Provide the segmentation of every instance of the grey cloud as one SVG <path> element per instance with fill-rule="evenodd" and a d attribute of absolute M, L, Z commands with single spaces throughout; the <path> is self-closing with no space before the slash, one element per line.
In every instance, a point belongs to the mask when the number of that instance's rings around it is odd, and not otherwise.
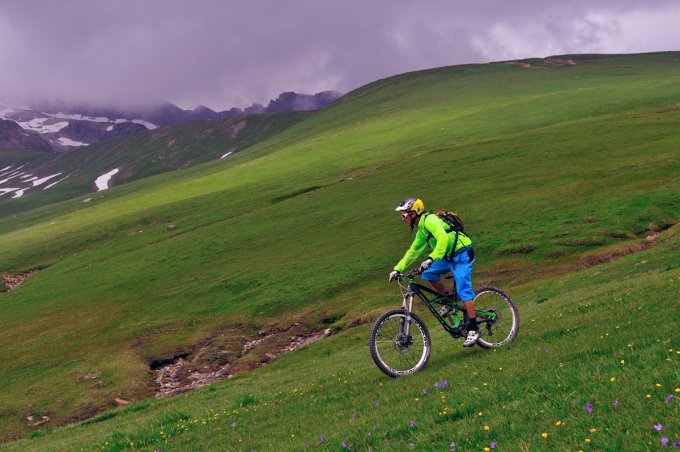
<path fill-rule="evenodd" d="M 460 1 L 360 0 L 329 1 L 307 0 L 288 1 L 270 0 L 238 1 L 200 0 L 189 2 L 176 0 L 156 1 L 119 0 L 115 1 L 66 0 L 61 2 L 4 0 L 0 7 L 0 101 L 11 99 L 63 99 L 69 101 L 123 105 L 146 104 L 167 100 L 189 108 L 201 104 L 218 109 L 268 102 L 283 91 L 311 93 L 327 90 L 347 91 L 374 80 L 399 73 L 439 66 L 564 53 L 669 50 L 680 48 L 680 37 L 667 17 L 680 16 L 680 9 L 670 0 L 620 0 L 549 2 L 542 0 L 464 2 Z M 636 18 L 644 17 L 638 28 Z"/>

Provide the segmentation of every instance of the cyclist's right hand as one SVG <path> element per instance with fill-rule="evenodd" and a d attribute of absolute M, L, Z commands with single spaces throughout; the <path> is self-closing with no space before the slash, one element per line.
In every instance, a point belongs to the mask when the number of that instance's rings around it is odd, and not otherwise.
<path fill-rule="evenodd" d="M 395 280 L 401 276 L 401 273 L 395 270 L 396 271 L 392 271 L 389 275 L 389 277 L 388 281 L 390 282 L 394 280 Z"/>

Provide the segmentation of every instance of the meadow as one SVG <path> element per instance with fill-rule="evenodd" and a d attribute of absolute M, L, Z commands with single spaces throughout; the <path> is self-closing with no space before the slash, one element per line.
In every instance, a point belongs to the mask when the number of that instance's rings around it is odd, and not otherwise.
<path fill-rule="evenodd" d="M 483 449 L 494 445 L 511 449 L 645 449 L 680 440 L 678 420 L 678 249 L 679 185 L 680 57 L 675 53 L 623 56 L 570 56 L 575 66 L 529 60 L 531 68 L 499 63 L 434 69 L 381 80 L 357 90 L 331 106 L 227 158 L 139 180 L 103 192 L 17 209 L 0 219 L 0 269 L 8 274 L 41 269 L 18 289 L 0 295 L 0 382 L 0 440 L 26 439 L 0 447 L 56 450 L 145 448 L 202 449 L 343 448 Z M 400 304 L 397 288 L 387 284 L 387 275 L 412 239 L 393 210 L 403 197 L 423 197 L 428 208 L 451 208 L 462 214 L 478 251 L 475 284 L 496 283 L 510 292 L 519 305 L 522 321 L 517 341 L 501 351 L 465 350 L 434 328 L 434 352 L 427 369 L 411 378 L 390 380 L 373 367 L 367 347 L 369 325 L 381 312 Z M 333 336 L 211 386 L 169 399 L 155 399 L 150 365 L 155 360 L 193 352 L 208 338 L 222 337 L 218 348 L 235 368 L 251 368 L 272 351 L 265 342 L 241 356 L 242 344 L 273 325 L 279 332 L 302 322 L 310 332 L 331 328 Z M 37 427 L 26 421 L 27 416 L 51 419 Z M 99 372 L 96 386 L 82 376 Z M 133 402 L 115 409 L 115 397 Z"/>

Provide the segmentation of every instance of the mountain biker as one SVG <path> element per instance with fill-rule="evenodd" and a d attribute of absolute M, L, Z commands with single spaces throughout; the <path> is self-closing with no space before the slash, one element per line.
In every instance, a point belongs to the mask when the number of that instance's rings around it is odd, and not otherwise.
<path fill-rule="evenodd" d="M 475 294 L 472 288 L 472 271 L 475 258 L 470 238 L 464 233 L 457 234 L 452 231 L 447 233 L 447 224 L 437 215 L 426 212 L 423 201 L 417 198 L 407 198 L 395 210 L 401 212 L 402 221 L 409 225 L 412 231 L 417 225 L 417 232 L 410 248 L 389 275 L 389 281 L 396 279 L 422 252 L 428 244 L 432 251 L 427 258 L 420 266 L 421 275 L 422 279 L 429 282 L 431 286 L 441 294 L 450 295 L 451 291 L 444 286 L 440 279 L 441 275 L 450 271 L 455 279 L 458 297 L 464 304 L 469 320 L 467 327 L 468 333 L 463 346 L 469 347 L 475 344 L 480 335 L 475 312 L 474 300 Z M 452 309 L 445 305 L 441 313 L 445 317 Z"/>

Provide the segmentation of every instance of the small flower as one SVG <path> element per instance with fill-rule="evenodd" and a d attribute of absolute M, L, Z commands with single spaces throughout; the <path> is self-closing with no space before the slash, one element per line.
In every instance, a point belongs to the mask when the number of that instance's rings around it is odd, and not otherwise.
<path fill-rule="evenodd" d="M 614 401 L 612 404 L 613 408 L 618 408 L 619 404 L 618 401 Z"/>
<path fill-rule="evenodd" d="M 545 349 L 545 353 L 549 353 L 549 348 L 546 347 Z"/>
<path fill-rule="evenodd" d="M 378 401 L 377 400 L 374 404 L 374 406 L 378 407 L 379 405 L 380 407 L 380 402 Z"/>
<path fill-rule="evenodd" d="M 369 431 L 367 434 L 368 437 L 371 437 L 372 435 L 373 434 Z"/>
<path fill-rule="evenodd" d="M 586 438 L 585 441 L 586 443 L 590 443 L 592 441 L 588 438 Z"/>
<path fill-rule="evenodd" d="M 677 441 L 673 443 L 672 446 L 672 447 L 676 448 L 674 447 L 680 447 L 680 441 Z"/>
<path fill-rule="evenodd" d="M 236 427 L 237 423 L 236 425 L 236 422 L 232 422 L 231 425 L 231 427 Z"/>
<path fill-rule="evenodd" d="M 416 424 L 416 422 L 414 421 L 410 421 L 409 424 L 410 427 L 414 427 Z"/>
<path fill-rule="evenodd" d="M 557 421 L 555 424 L 557 426 L 559 426 L 563 423 L 561 421 Z"/>
<path fill-rule="evenodd" d="M 665 398 L 664 403 L 668 404 L 674 396 L 671 394 L 670 394 Z"/>
<path fill-rule="evenodd" d="M 545 439 L 547 439 L 549 435 L 547 432 L 543 432 L 542 434 L 541 432 L 541 436 Z"/>
<path fill-rule="evenodd" d="M 616 379 L 616 377 L 611 377 L 610 380 L 610 382 L 614 382 Z"/>
<path fill-rule="evenodd" d="M 456 443 L 452 441 L 450 444 L 450 449 L 452 452 L 455 451 Z"/>
<path fill-rule="evenodd" d="M 490 429 L 491 428 L 487 425 L 484 425 L 483 428 L 484 431 L 489 431 Z"/>
<path fill-rule="evenodd" d="M 592 413 L 592 407 L 591 403 L 587 403 L 585 406 L 585 410 L 589 413 Z"/>
<path fill-rule="evenodd" d="M 441 388 L 446 388 L 446 387 L 448 383 L 449 382 L 445 379 L 443 380 L 442 380 L 441 384 Z M 679 388 L 675 390 L 677 391 L 675 392 L 680 392 L 680 388 Z"/>
<path fill-rule="evenodd" d="M 480 416 L 483 416 L 483 412 L 479 412 L 478 415 L 478 416 L 482 417 Z"/>
<path fill-rule="evenodd" d="M 342 441 L 340 445 L 342 446 L 340 447 L 346 448 L 347 445 L 345 441 Z"/>
<path fill-rule="evenodd" d="M 490 446 L 493 450 L 496 446 L 496 443 L 497 442 L 493 441 L 490 444 Z"/>
<path fill-rule="evenodd" d="M 423 394 L 427 394 L 427 388 L 423 388 L 422 391 Z"/>
<path fill-rule="evenodd" d="M 665 447 L 668 445 L 669 439 L 666 437 L 662 437 L 660 441 L 662 446 Z"/>
<path fill-rule="evenodd" d="M 625 365 L 625 360 L 622 359 L 620 362 L 621 365 Z"/>
<path fill-rule="evenodd" d="M 326 441 L 324 440 L 326 439 L 324 435 L 320 435 L 318 439 L 319 443 L 320 442 Z"/>
<path fill-rule="evenodd" d="M 439 382 L 435 382 L 433 386 L 435 387 L 439 387 Z"/>
<path fill-rule="evenodd" d="M 653 428 L 658 431 L 662 431 L 663 427 L 661 424 L 655 424 L 654 423 Z"/>

